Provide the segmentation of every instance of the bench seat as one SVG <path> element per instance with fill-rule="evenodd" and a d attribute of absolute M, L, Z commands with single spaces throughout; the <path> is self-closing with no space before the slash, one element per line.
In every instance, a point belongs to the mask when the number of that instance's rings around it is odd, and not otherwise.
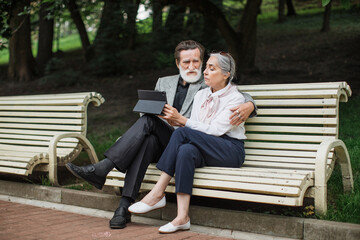
<path fill-rule="evenodd" d="M 51 94 L 37 95 L 7 96 L 0 97 L 0 173 L 13 174 L 27 176 L 31 174 L 34 170 L 45 171 L 49 171 L 49 179 L 53 184 L 58 185 L 56 169 L 58 165 L 62 165 L 75 159 L 84 148 L 87 151 L 92 162 L 98 162 L 94 149 L 90 143 L 86 138 L 87 126 L 87 106 L 91 103 L 95 106 L 100 106 L 105 100 L 99 93 L 91 92 L 86 92 L 82 93 Z"/>
<path fill-rule="evenodd" d="M 353 187 L 352 173 L 349 156 L 343 142 L 338 139 L 339 125 L 339 102 L 346 102 L 351 94 L 351 88 L 344 82 L 335 82 L 331 83 L 277 84 L 255 85 L 242 85 L 237 87 L 242 91 L 249 93 L 254 99 L 258 107 L 258 116 L 248 119 L 245 126 L 247 139 L 245 143 L 246 158 L 242 168 L 230 168 L 208 167 L 196 169 L 194 179 L 193 195 L 217 198 L 292 206 L 303 206 L 304 196 L 315 198 L 315 209 L 317 213 L 325 213 L 327 209 L 327 182 L 330 177 L 336 162 L 341 166 L 345 191 L 351 191 Z M 148 169 L 141 188 L 145 190 L 152 189 L 160 174 L 155 165 L 151 164 Z M 113 169 L 107 178 L 105 185 L 122 187 L 124 183 L 124 174 Z M 175 192 L 175 183 L 173 179 L 165 191 L 170 192 Z"/>

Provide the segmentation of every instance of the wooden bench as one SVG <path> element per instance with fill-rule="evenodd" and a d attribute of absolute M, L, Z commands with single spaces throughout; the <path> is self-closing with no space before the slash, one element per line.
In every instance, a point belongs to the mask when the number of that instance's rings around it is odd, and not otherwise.
<path fill-rule="evenodd" d="M 335 162 L 339 163 L 342 171 L 344 190 L 350 192 L 353 188 L 353 181 L 349 155 L 343 142 L 338 139 L 339 127 L 339 102 L 346 102 L 351 94 L 351 88 L 344 82 L 336 82 L 332 83 L 277 84 L 261 85 L 243 85 L 238 87 L 241 91 L 249 93 L 254 99 L 258 107 L 258 116 L 247 120 L 246 125 L 246 134 L 248 139 L 245 141 L 246 157 L 244 165 L 240 168 L 229 168 L 207 167 L 196 169 L 194 181 L 193 195 L 217 198 L 292 206 L 302 206 L 304 197 L 312 197 L 315 201 L 315 211 L 320 214 L 327 212 L 327 182 L 333 171 Z M 148 169 L 141 188 L 147 190 L 152 189 L 160 173 L 152 163 Z M 107 177 L 106 185 L 122 187 L 124 182 L 124 174 L 114 170 Z M 165 191 L 174 193 L 174 179 Z"/>
<path fill-rule="evenodd" d="M 105 100 L 99 93 L 91 92 L 85 92 L 83 93 L 53 94 L 43 95 L 7 96 L 0 97 L 0 173 L 13 174 L 27 176 L 34 171 L 49 171 L 49 179 L 54 185 L 58 185 L 57 174 L 57 166 L 62 165 L 75 159 L 84 148 L 89 155 L 90 159 L 93 163 L 98 161 L 96 154 L 90 142 L 86 139 L 87 125 L 87 109 L 89 102 L 96 106 L 100 106 Z"/>

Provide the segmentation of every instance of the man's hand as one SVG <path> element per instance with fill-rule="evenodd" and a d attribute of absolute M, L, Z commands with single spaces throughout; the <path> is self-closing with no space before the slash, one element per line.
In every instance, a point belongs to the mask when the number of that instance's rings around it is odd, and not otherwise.
<path fill-rule="evenodd" d="M 169 124 L 170 125 L 174 127 L 183 127 L 183 125 L 175 121 L 167 119 L 164 119 L 165 118 L 161 115 L 158 115 L 158 117 L 163 119 L 167 121 Z"/>
<path fill-rule="evenodd" d="M 178 112 L 176 108 L 173 107 L 168 104 L 165 104 L 165 106 L 163 110 L 164 116 L 160 116 L 161 118 L 167 120 L 170 125 L 175 126 L 185 126 L 186 122 L 187 122 L 187 118 L 183 116 Z"/>
<path fill-rule="evenodd" d="M 234 113 L 230 116 L 229 121 L 230 119 L 230 124 L 235 126 L 239 126 L 242 122 L 246 121 L 249 116 L 253 111 L 254 110 L 254 106 L 252 102 L 247 102 L 245 103 L 231 109 L 230 110 Z"/>

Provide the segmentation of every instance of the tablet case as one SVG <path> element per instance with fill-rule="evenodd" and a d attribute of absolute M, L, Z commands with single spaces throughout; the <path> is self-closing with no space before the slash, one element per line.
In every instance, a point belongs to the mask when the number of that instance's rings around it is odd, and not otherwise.
<path fill-rule="evenodd" d="M 167 103 L 166 92 L 151 90 L 138 90 L 138 99 L 139 99 L 133 110 L 135 112 L 146 113 L 150 114 L 161 115 L 165 104 Z"/>

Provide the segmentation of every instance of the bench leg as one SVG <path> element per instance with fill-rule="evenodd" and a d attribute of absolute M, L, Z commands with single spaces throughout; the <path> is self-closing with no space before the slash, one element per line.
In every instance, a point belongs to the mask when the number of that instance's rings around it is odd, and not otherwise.
<path fill-rule="evenodd" d="M 321 214 L 325 214 L 327 210 L 327 174 L 327 161 L 329 153 L 334 148 L 335 156 L 335 160 L 340 164 L 342 172 L 344 189 L 345 193 L 353 190 L 353 179 L 351 165 L 349 155 L 345 145 L 342 140 L 327 140 L 321 143 L 316 155 L 315 174 L 315 209 L 316 213 Z"/>
<path fill-rule="evenodd" d="M 76 133 L 62 133 L 64 134 L 59 134 L 54 136 L 50 142 L 49 147 L 49 179 L 51 183 L 55 186 L 59 186 L 57 175 L 57 152 L 56 148 L 59 141 L 64 138 L 77 138 L 87 153 L 92 163 L 97 163 L 98 159 L 95 151 L 92 145 L 83 135 Z"/>

